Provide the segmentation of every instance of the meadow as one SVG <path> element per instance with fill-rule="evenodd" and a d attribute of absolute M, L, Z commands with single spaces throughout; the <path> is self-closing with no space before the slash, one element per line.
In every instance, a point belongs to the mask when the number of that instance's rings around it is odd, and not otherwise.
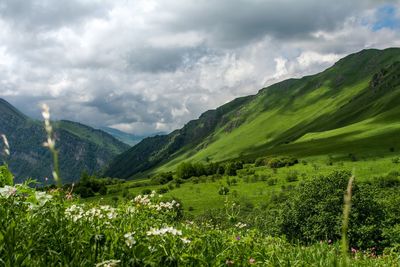
<path fill-rule="evenodd" d="M 373 157 L 362 154 L 349 154 L 345 157 L 334 155 L 298 158 L 285 156 L 203 163 L 182 162 L 171 172 L 160 172 L 132 181 L 86 174 L 75 184 L 64 184 L 58 168 L 58 152 L 48 109 L 43 110 L 47 139 L 45 144 L 53 158 L 53 180 L 46 184 L 30 179 L 21 184 L 16 184 L 7 165 L 7 157 L 11 149 L 4 135 L 4 163 L 0 168 L 0 266 L 283 266 L 400 266 L 400 260 L 400 159 L 395 149 L 389 149 L 384 155 Z"/>
<path fill-rule="evenodd" d="M 397 158 L 396 153 L 391 156 L 381 157 L 373 159 L 363 159 L 356 161 L 346 160 L 348 161 L 336 160 L 328 156 L 324 157 L 317 157 L 305 158 L 298 164 L 277 169 L 272 169 L 265 166 L 255 167 L 254 164 L 246 164 L 243 170 L 239 172 L 237 176 L 231 177 L 223 175 L 218 177 L 206 176 L 191 179 L 177 187 L 175 183 L 171 182 L 172 186 L 156 184 L 152 184 L 151 179 L 143 179 L 128 181 L 122 184 L 112 185 L 108 186 L 108 195 L 93 197 L 83 201 L 91 201 L 109 204 L 113 202 L 141 194 L 145 191 L 152 190 L 163 192 L 164 196 L 181 200 L 184 205 L 184 209 L 186 213 L 194 215 L 199 215 L 207 211 L 210 207 L 217 208 L 222 208 L 227 197 L 238 202 L 253 206 L 258 206 L 269 202 L 270 198 L 285 190 L 287 187 L 296 186 L 302 181 L 321 175 L 326 175 L 335 170 L 352 170 L 356 176 L 358 181 L 366 181 L 394 172 L 399 171 L 400 163 L 393 163 L 393 159 Z M 217 192 L 223 186 L 229 187 L 230 193 L 226 195 L 221 195 Z M 292 174 L 296 176 L 294 180 L 289 182 L 286 178 Z M 229 182 L 233 179 L 234 183 Z"/>

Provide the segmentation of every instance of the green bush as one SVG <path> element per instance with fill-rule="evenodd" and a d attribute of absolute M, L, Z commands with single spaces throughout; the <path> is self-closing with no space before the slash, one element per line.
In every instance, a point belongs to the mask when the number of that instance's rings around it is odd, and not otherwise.
<path fill-rule="evenodd" d="M 218 191 L 218 194 L 223 195 L 227 195 L 229 192 L 230 191 L 229 188 L 225 186 L 221 186 Z"/>
<path fill-rule="evenodd" d="M 13 185 L 13 179 L 14 179 L 13 175 L 9 169 L 7 165 L 3 165 L 1 166 L 0 167 L 0 187 L 4 187 L 5 185 L 9 185 L 9 186 Z"/>
<path fill-rule="evenodd" d="M 283 209 L 282 233 L 285 233 L 290 240 L 300 240 L 306 243 L 316 242 L 320 240 L 339 240 L 341 236 L 342 215 L 343 205 L 343 196 L 351 173 L 344 171 L 337 171 L 329 175 L 317 177 L 310 181 L 305 182 L 291 193 L 288 200 Z M 364 249 L 374 247 L 379 247 L 382 239 L 382 227 L 383 215 L 382 208 L 373 198 L 374 194 L 373 190 L 366 185 L 360 186 L 354 185 L 353 190 L 352 207 L 350 216 L 349 233 L 349 239 L 351 246 Z"/>
<path fill-rule="evenodd" d="M 143 195 L 150 195 L 152 191 L 151 189 L 145 188 L 147 189 L 143 189 L 142 192 Z"/>
<path fill-rule="evenodd" d="M 292 171 L 292 170 L 288 172 L 286 176 L 286 181 L 289 182 L 293 182 L 298 181 L 298 172 L 296 171 Z"/>
<path fill-rule="evenodd" d="M 156 192 L 159 194 L 164 194 L 168 192 L 169 190 L 169 189 L 165 187 L 163 187 L 159 188 Z"/>
<path fill-rule="evenodd" d="M 272 186 L 277 184 L 277 179 L 275 178 L 271 178 L 267 180 L 267 185 Z"/>

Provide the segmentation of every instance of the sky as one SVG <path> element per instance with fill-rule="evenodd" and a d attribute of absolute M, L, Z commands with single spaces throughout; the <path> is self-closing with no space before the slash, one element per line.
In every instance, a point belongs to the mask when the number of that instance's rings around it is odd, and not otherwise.
<path fill-rule="evenodd" d="M 73 120 L 96 127 L 107 126 L 139 135 L 157 132 L 168 132 L 181 127 L 207 110 L 215 108 L 237 97 L 257 93 L 261 88 L 285 79 L 317 73 L 332 65 L 340 58 L 366 48 L 400 47 L 400 1 L 358 0 L 217 0 L 67 0 L 0 0 L 0 96 L 31 117 L 40 118 L 40 103 L 46 103 L 50 106 L 53 118 Z"/>

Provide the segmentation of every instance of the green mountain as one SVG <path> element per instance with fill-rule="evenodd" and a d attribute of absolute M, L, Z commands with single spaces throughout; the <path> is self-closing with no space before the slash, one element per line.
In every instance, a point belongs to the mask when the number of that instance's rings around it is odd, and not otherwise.
<path fill-rule="evenodd" d="M 68 121 L 56 121 L 54 125 L 57 141 L 57 147 L 60 152 L 60 168 L 63 182 L 70 182 L 76 180 L 84 169 L 91 173 L 100 171 L 117 155 L 128 149 L 129 147 L 103 131 L 94 129 L 85 125 L 79 123 Z M 42 145 L 46 137 L 43 127 L 42 122 L 30 119 L 4 100 L 0 98 L 0 132 L 6 135 L 9 141 L 11 153 L 10 157 L 7 161 L 17 180 L 20 181 L 26 178 L 31 177 L 41 181 L 46 177 L 51 177 L 51 169 L 52 163 L 49 151 Z"/>
<path fill-rule="evenodd" d="M 172 170 L 182 161 L 222 161 L 239 158 L 253 158 L 269 155 L 291 155 L 301 157 L 328 156 L 345 158 L 382 156 L 400 149 L 400 48 L 391 48 L 383 50 L 369 49 L 345 57 L 326 70 L 318 74 L 304 77 L 300 79 L 290 79 L 262 89 L 255 95 L 239 98 L 214 110 L 207 111 L 196 120 L 191 121 L 182 128 L 166 135 L 147 138 L 116 158 L 106 172 L 107 175 L 124 178 L 135 177 L 144 172 Z"/>

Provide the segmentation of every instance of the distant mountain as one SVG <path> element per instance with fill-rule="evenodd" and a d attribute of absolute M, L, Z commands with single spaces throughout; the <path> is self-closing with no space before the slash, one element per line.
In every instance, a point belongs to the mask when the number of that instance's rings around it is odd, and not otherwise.
<path fill-rule="evenodd" d="M 289 79 L 262 89 L 255 95 L 239 98 L 214 110 L 203 113 L 199 119 L 191 121 L 182 128 L 167 135 L 157 136 L 145 139 L 115 159 L 106 172 L 110 176 L 125 178 L 133 178 L 143 172 L 172 170 L 182 161 L 204 162 L 256 157 L 270 155 L 291 155 L 302 157 L 335 155 L 347 159 L 357 157 L 376 157 L 400 151 L 400 48 L 392 48 L 384 50 L 369 49 L 345 57 L 323 72 L 298 79 Z"/>
<path fill-rule="evenodd" d="M 54 126 L 57 138 L 57 146 L 60 152 L 60 166 L 63 182 L 70 182 L 78 179 L 82 171 L 86 170 L 90 173 L 102 170 L 110 161 L 114 157 L 129 148 L 129 146 L 119 141 L 104 131 L 94 129 L 88 126 L 74 122 L 62 120 L 54 122 Z M 23 114 L 10 104 L 3 99 L 0 99 L 0 132 L 6 135 L 10 144 L 11 155 L 7 162 L 18 181 L 22 180 L 29 177 L 42 181 L 45 177 L 51 177 L 51 167 L 52 163 L 49 151 L 42 145 L 46 137 L 42 122 L 31 119 Z"/>
<path fill-rule="evenodd" d="M 138 143 L 147 137 L 149 137 L 157 135 L 166 134 L 162 132 L 145 135 L 140 135 L 130 134 L 119 130 L 114 128 L 108 127 L 101 127 L 100 129 L 108 133 L 114 137 L 122 142 L 131 146 L 132 146 Z"/>

